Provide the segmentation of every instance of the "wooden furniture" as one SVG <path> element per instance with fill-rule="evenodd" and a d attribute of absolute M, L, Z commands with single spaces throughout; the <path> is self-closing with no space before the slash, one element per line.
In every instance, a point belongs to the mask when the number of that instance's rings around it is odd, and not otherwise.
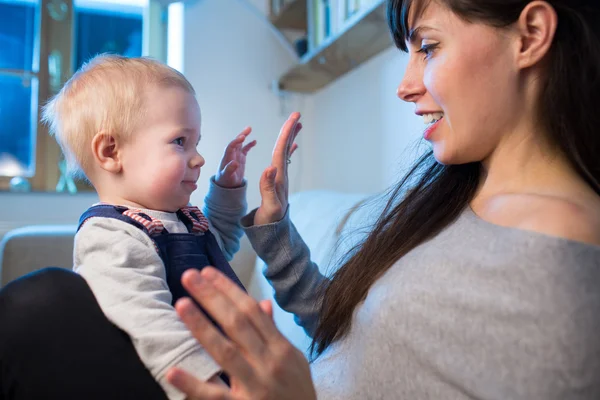
<path fill-rule="evenodd" d="M 279 87 L 284 90 L 307 93 L 315 92 L 363 63 L 369 59 L 392 45 L 392 41 L 387 24 L 386 15 L 386 0 L 375 0 L 339 25 L 336 31 L 316 45 L 312 45 L 316 31 L 312 16 L 316 12 L 314 6 L 316 0 L 296 0 L 290 3 L 284 4 L 277 15 L 271 15 L 271 22 L 280 29 L 303 29 L 300 18 L 304 17 L 309 44 L 309 51 L 299 59 L 299 63 L 281 76 L 279 80 Z"/>
<path fill-rule="evenodd" d="M 307 31 L 307 0 L 291 0 L 293 1 L 284 2 L 276 15 L 271 12 L 270 19 L 271 23 L 280 30 L 287 29 L 293 29 Z M 276 0 L 271 0 L 271 10 L 274 9 L 273 4 Z"/>

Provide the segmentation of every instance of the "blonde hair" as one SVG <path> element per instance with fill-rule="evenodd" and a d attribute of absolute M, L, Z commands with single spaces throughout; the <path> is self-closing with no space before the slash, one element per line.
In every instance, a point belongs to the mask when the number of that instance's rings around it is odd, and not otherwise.
<path fill-rule="evenodd" d="M 104 132 L 114 137 L 127 141 L 138 124 L 144 117 L 144 105 L 145 91 L 151 85 L 180 87 L 195 96 L 195 91 L 187 79 L 181 73 L 159 61 L 147 57 L 129 58 L 117 55 L 102 54 L 95 57 L 85 64 L 73 75 L 56 96 L 49 101 L 43 109 L 42 119 L 49 127 L 50 134 L 54 136 L 62 149 L 71 175 L 84 177 L 92 164 L 91 149 L 91 141 L 97 133 Z"/>

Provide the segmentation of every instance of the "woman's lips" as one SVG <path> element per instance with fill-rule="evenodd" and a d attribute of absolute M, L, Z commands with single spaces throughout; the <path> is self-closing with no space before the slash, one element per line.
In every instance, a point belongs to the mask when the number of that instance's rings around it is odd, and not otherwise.
<path fill-rule="evenodd" d="M 425 140 L 429 140 L 434 131 L 438 126 L 443 119 L 445 117 L 443 117 L 441 118 L 430 126 L 425 130 L 423 136 Z"/>

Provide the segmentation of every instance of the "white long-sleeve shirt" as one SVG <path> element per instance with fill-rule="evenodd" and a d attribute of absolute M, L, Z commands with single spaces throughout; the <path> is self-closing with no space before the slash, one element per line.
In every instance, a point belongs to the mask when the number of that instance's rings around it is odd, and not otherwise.
<path fill-rule="evenodd" d="M 207 380 L 219 372 L 220 368 L 193 337 L 172 306 L 172 297 L 167 285 L 165 268 L 151 238 L 139 228 L 125 222 L 112 218 L 93 217 L 81 227 L 75 238 L 74 255 L 74 271 L 80 274 L 88 283 L 107 318 L 130 336 L 140 358 L 171 400 L 185 399 L 185 395 L 166 382 L 165 375 L 170 368 L 176 366 L 186 370 L 202 380 Z M 240 246 L 239 241 L 243 233 L 239 221 L 246 211 L 246 184 L 239 188 L 231 189 L 220 188 L 211 178 L 211 185 L 205 200 L 203 211 L 209 221 L 209 226 L 226 258 L 230 261 Z M 159 219 L 170 233 L 187 233 L 186 227 L 178 218 L 176 214 L 151 210 L 142 210 L 152 218 Z"/>

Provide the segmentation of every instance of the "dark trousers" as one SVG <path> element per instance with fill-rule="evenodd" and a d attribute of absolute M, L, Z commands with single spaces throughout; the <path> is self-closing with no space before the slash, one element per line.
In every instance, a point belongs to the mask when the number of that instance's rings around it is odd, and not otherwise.
<path fill-rule="evenodd" d="M 0 400 L 27 399 L 95 400 L 122 399 L 167 400 L 166 395 L 140 360 L 128 335 L 110 322 L 104 315 L 87 283 L 78 275 L 65 269 L 49 268 L 28 275 L 9 284 L 0 291 Z"/>

